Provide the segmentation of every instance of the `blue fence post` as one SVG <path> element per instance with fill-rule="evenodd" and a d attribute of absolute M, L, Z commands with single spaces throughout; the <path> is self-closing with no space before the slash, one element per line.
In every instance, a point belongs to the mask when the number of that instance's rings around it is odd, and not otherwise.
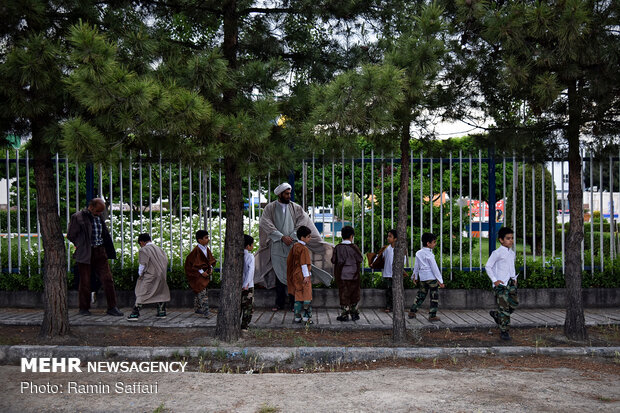
<path fill-rule="evenodd" d="M 495 250 L 497 234 L 496 231 L 496 176 L 495 178 L 496 168 L 494 145 L 490 145 L 488 152 L 489 158 L 488 164 L 489 200 L 489 255 Z"/>
<path fill-rule="evenodd" d="M 291 171 L 288 176 L 288 182 L 290 186 L 291 184 L 291 201 L 294 202 L 295 200 L 295 178 L 294 171 Z"/>
<path fill-rule="evenodd" d="M 94 168 L 93 164 L 89 163 L 85 166 L 86 184 L 86 206 L 94 197 Z"/>

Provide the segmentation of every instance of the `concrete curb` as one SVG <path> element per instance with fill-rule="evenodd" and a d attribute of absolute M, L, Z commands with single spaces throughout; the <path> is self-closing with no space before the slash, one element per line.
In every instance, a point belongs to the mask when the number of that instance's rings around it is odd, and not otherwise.
<path fill-rule="evenodd" d="M 425 359 L 470 356 L 526 356 L 535 355 L 558 356 L 615 357 L 620 357 L 620 347 L 537 347 L 517 346 L 463 347 L 454 348 L 448 347 L 411 348 L 395 347 L 227 347 L 139 347 L 117 346 L 98 347 L 92 346 L 48 346 L 17 345 L 13 346 L 0 346 L 0 364 L 18 364 L 21 358 L 48 357 L 76 357 L 83 361 L 94 361 L 120 359 L 125 360 L 146 361 L 156 359 L 198 358 L 208 356 L 225 361 L 241 361 L 253 358 L 268 365 L 313 362 L 347 362 L 374 361 L 384 359 Z"/>

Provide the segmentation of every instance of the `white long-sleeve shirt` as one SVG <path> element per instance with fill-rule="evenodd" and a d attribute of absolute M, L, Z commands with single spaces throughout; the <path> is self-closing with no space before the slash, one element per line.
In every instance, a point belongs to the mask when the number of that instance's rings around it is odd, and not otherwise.
<path fill-rule="evenodd" d="M 384 262 L 384 266 L 382 272 L 382 276 L 385 278 L 392 278 L 393 274 L 393 270 L 394 248 L 390 245 L 389 244 L 383 253 Z M 404 261 L 405 267 L 407 263 L 407 257 L 405 254 Z"/>
<path fill-rule="evenodd" d="M 309 265 L 301 265 L 301 268 L 304 279 L 310 276 L 310 274 L 309 269 L 310 271 Z M 306 244 L 306 243 L 300 240 L 299 243 L 305 246 Z"/>
<path fill-rule="evenodd" d="M 512 279 L 516 281 L 517 277 L 515 270 L 515 261 L 516 255 L 513 250 L 501 245 L 498 249 L 494 250 L 485 265 L 485 269 L 492 282 L 500 281 L 502 284 L 507 285 L 509 280 Z"/>
<path fill-rule="evenodd" d="M 415 262 L 413 272 L 413 276 L 415 280 L 428 281 L 437 279 L 441 285 L 443 284 L 443 280 L 441 272 L 438 267 L 432 249 L 424 247 L 418 251 L 415 256 Z"/>
<path fill-rule="evenodd" d="M 198 243 L 197 245 L 201 251 L 202 251 L 206 258 L 207 257 L 208 259 L 208 247 Z M 199 269 L 198 272 L 203 275 L 204 271 L 203 269 Z"/>
<path fill-rule="evenodd" d="M 254 255 L 246 249 L 244 251 L 244 260 L 243 279 L 243 283 L 242 288 L 254 288 L 254 282 L 255 260 Z"/>
<path fill-rule="evenodd" d="M 139 277 L 142 276 L 143 273 L 146 265 L 140 264 L 139 263 L 138 272 Z M 145 246 L 153 242 L 150 241 L 146 243 Z"/>

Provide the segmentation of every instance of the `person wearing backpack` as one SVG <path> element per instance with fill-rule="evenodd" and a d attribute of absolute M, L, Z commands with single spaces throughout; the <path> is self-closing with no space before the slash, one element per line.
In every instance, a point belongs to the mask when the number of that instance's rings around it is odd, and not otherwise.
<path fill-rule="evenodd" d="M 362 255 L 360 250 L 353 242 L 355 232 L 351 226 L 344 226 L 341 232 L 342 242 L 335 247 L 331 260 L 334 265 L 334 275 L 338 287 L 341 310 L 341 314 L 337 317 L 337 321 L 349 321 L 349 316 L 352 321 L 356 321 L 360 319 L 358 305 L 361 293 L 361 271 Z"/>

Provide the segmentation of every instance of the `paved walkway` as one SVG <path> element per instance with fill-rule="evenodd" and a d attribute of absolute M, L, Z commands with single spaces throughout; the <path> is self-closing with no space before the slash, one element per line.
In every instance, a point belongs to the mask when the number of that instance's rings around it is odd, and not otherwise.
<path fill-rule="evenodd" d="M 128 308 L 123 308 L 124 317 L 115 317 L 106 315 L 104 310 L 98 309 L 92 310 L 92 316 L 80 316 L 75 308 L 69 310 L 70 324 L 74 326 L 145 326 L 166 328 L 215 327 L 216 318 L 207 319 L 188 309 L 169 309 L 167 318 L 158 320 L 155 316 L 155 308 L 146 308 L 142 310 L 140 320 L 136 322 L 127 321 L 126 317 L 132 310 Z M 387 314 L 380 309 L 361 309 L 361 320 L 354 322 L 340 322 L 335 319 L 339 314 L 339 308 L 318 308 L 313 311 L 314 328 L 338 330 L 392 329 L 392 314 Z M 477 328 L 488 328 L 496 326 L 487 310 L 477 309 L 475 310 L 443 310 L 438 313 L 442 321 L 430 323 L 427 319 L 427 314 L 421 311 L 415 319 L 406 318 L 407 328 L 447 328 L 454 329 Z M 565 309 L 524 309 L 515 311 L 511 318 L 511 326 L 516 327 L 550 327 L 564 325 Z M 273 312 L 268 309 L 256 308 L 249 328 L 303 328 L 303 326 L 293 323 L 293 313 L 286 311 Z M 27 309 L 5 308 L 0 310 L 0 325 L 41 325 L 44 311 L 37 309 Z M 620 325 L 620 308 L 609 308 L 605 309 L 585 309 L 586 325 Z"/>

